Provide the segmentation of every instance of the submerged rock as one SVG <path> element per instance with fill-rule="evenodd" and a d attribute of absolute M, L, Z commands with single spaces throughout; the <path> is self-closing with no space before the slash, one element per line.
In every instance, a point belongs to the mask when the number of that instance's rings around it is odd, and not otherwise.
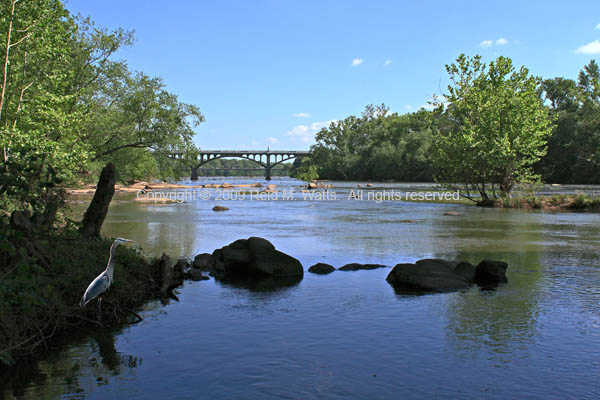
<path fill-rule="evenodd" d="M 324 263 L 317 263 L 312 266 L 307 270 L 310 272 L 316 274 L 328 274 L 336 270 L 334 266 Z"/>
<path fill-rule="evenodd" d="M 224 206 L 214 206 L 212 209 L 212 211 L 219 212 L 225 211 L 229 210 L 229 208 Z"/>
<path fill-rule="evenodd" d="M 368 264 L 350 263 L 338 268 L 338 270 L 343 271 L 349 271 L 366 270 L 370 270 L 380 268 L 385 268 L 389 266 L 378 264 Z"/>

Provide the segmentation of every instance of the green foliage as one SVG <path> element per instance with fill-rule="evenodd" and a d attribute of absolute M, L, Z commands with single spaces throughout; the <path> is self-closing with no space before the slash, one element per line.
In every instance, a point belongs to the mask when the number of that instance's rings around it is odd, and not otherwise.
<path fill-rule="evenodd" d="M 431 181 L 432 171 L 428 156 L 435 124 L 430 112 L 423 110 L 406 115 L 390 114 L 386 105 L 376 106 L 368 105 L 361 117 L 350 116 L 343 120 L 335 122 L 318 132 L 316 136 L 317 143 L 311 148 L 313 154 L 308 162 L 316 167 L 316 172 L 321 179 L 368 180 Z M 309 164 L 300 164 L 303 169 L 300 173 L 309 171 Z"/>
<path fill-rule="evenodd" d="M 313 164 L 309 158 L 302 158 L 296 163 L 294 163 L 294 167 L 293 171 L 291 175 L 292 176 L 300 180 L 307 181 L 311 181 L 319 179 L 319 175 L 317 169 L 317 165 Z"/>
<path fill-rule="evenodd" d="M 543 82 L 543 95 L 550 108 L 550 113 L 557 121 L 548 142 L 548 154 L 537 166 L 538 171 L 543 174 L 545 180 L 550 182 L 567 183 L 599 183 L 600 172 L 600 73 L 597 63 L 593 60 L 580 72 L 578 82 L 568 79 L 560 78 L 548 79 Z"/>
<path fill-rule="evenodd" d="M 515 70 L 509 58 L 500 57 L 486 65 L 478 55 L 471 58 L 461 55 L 454 64 L 445 66 L 452 82 L 442 100 L 436 100 L 437 113 L 447 116 L 450 126 L 434 138 L 434 162 L 439 172 L 437 178 L 441 182 L 448 184 L 462 184 L 469 198 L 474 191 L 484 201 L 497 198 L 496 189 L 505 194 L 509 194 L 516 182 L 533 182 L 539 179 L 531 167 L 546 153 L 546 139 L 551 130 L 551 120 L 539 97 L 540 79 L 530 75 L 525 67 Z"/>
<path fill-rule="evenodd" d="M 129 72 L 125 63 L 111 60 L 118 49 L 133 42 L 132 33 L 119 29 L 112 31 L 97 27 L 90 19 L 73 18 L 60 0 L 8 0 L 0 3 L 0 56 L 2 60 L 0 72 L 0 196 L 9 209 L 29 209 L 42 212 L 48 204 L 60 203 L 65 185 L 87 179 L 90 170 L 111 161 L 122 167 L 121 177 L 136 178 L 165 175 L 171 171 L 160 171 L 162 165 L 155 157 L 160 151 L 190 148 L 194 129 L 204 119 L 197 107 L 178 101 L 177 97 L 166 90 L 161 79 Z"/>
<path fill-rule="evenodd" d="M 90 145 L 94 153 L 94 159 L 100 159 L 109 162 L 113 154 L 124 149 L 142 149 L 156 152 L 171 151 L 184 151 L 193 145 L 194 128 L 204 121 L 204 117 L 196 106 L 179 102 L 177 96 L 167 91 L 162 79 L 150 77 L 142 73 L 132 74 L 128 70 L 116 69 L 110 74 L 110 84 L 94 95 L 89 101 L 91 115 L 87 122 L 85 139 Z"/>

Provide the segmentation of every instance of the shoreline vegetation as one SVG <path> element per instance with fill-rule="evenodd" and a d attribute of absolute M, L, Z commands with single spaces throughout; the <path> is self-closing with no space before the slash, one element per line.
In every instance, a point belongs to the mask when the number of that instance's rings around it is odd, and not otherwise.
<path fill-rule="evenodd" d="M 105 268 L 112 240 L 106 238 L 86 237 L 80 234 L 71 226 L 45 232 L 40 230 L 32 223 L 29 215 L 20 215 L 21 222 L 7 221 L 5 217 L 0 224 L 1 253 L 4 265 L 0 281 L 0 369 L 45 351 L 54 340 L 68 334 L 74 329 L 95 329 L 99 327 L 139 322 L 137 313 L 149 300 L 162 298 L 161 289 L 164 280 L 160 259 L 147 259 L 137 248 L 119 247 L 116 252 L 115 281 L 103 306 L 103 325 L 97 321 L 95 303 L 80 309 L 78 302 L 87 284 Z"/>
<path fill-rule="evenodd" d="M 421 191 L 425 194 L 432 193 L 431 198 L 412 198 L 408 196 L 401 196 L 400 198 L 386 197 L 390 188 L 371 183 L 363 182 L 349 189 L 377 193 L 382 190 L 381 201 L 397 201 L 447 204 L 470 205 L 510 209 L 560 211 L 576 211 L 600 212 L 600 197 L 583 193 L 565 194 L 541 195 L 531 191 L 514 191 L 511 196 L 483 203 L 464 197 L 449 196 L 456 193 L 440 188 L 439 192 L 429 189 Z M 136 196 L 130 200 L 142 203 L 152 203 L 167 204 L 184 202 L 174 195 L 178 192 L 162 193 L 163 190 L 212 189 L 226 189 L 239 194 L 278 193 L 277 185 L 273 184 L 251 183 L 236 184 L 227 182 L 188 185 L 164 182 L 150 183 L 143 181 L 135 181 L 127 185 L 115 185 L 115 193 L 144 193 L 144 196 Z M 329 181 L 310 181 L 303 186 L 303 191 L 336 189 Z M 90 195 L 95 193 L 96 185 L 84 185 L 78 188 L 67 189 L 67 195 Z M 370 196 L 364 196 L 369 199 L 378 200 L 378 198 Z M 395 195 L 403 192 L 394 192 Z M 172 198 L 167 196 L 172 193 Z M 152 196 L 155 192 L 158 196 Z"/>

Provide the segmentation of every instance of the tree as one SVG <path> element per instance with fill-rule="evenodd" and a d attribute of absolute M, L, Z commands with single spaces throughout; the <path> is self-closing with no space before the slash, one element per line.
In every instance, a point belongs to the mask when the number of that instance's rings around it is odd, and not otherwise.
<path fill-rule="evenodd" d="M 592 59 L 579 74 L 578 82 L 562 78 L 547 79 L 543 83 L 542 94 L 549 106 L 551 114 L 557 122 L 548 141 L 548 154 L 536 167 L 546 181 L 557 183 L 598 183 L 600 178 L 600 75 L 597 63 Z"/>
<path fill-rule="evenodd" d="M 445 116 L 449 122 L 448 127 L 441 130 L 434 140 L 434 161 L 437 171 L 437 180 L 450 186 L 458 186 L 466 190 L 465 197 L 476 200 L 472 192 L 478 193 L 480 202 L 485 203 L 497 198 L 497 190 L 503 195 L 509 195 L 515 184 L 519 182 L 531 182 L 540 180 L 531 167 L 546 153 L 546 140 L 552 128 L 552 121 L 539 96 L 541 80 L 531 75 L 525 66 L 516 71 L 510 58 L 500 57 L 486 65 L 479 56 L 467 57 L 463 54 L 459 56 L 455 63 L 445 66 L 451 81 L 446 94 L 435 100 L 436 114 Z"/>
<path fill-rule="evenodd" d="M 129 41 L 129 35 L 123 31 L 111 32 L 93 29 L 88 21 L 75 21 L 59 0 L 11 0 L 0 4 L 0 47 L 3 56 L 2 85 L 0 92 L 0 143 L 2 147 L 2 157 L 0 163 L 0 191 L 4 207 L 29 208 L 39 212 L 49 204 L 52 210 L 62 195 L 59 186 L 75 175 L 88 160 L 90 146 L 80 137 L 86 116 L 86 108 L 81 100 L 82 96 L 94 90 L 106 70 L 108 58 L 123 44 Z"/>
<path fill-rule="evenodd" d="M 94 117 L 89 119 L 87 139 L 95 155 L 91 159 L 109 161 L 112 154 L 123 149 L 138 149 L 158 151 L 191 147 L 194 128 L 204 121 L 204 117 L 196 106 L 180 102 L 177 96 L 167 91 L 161 78 L 152 78 L 142 73 L 130 74 L 127 70 L 116 71 L 110 83 L 90 101 L 94 102 Z"/>

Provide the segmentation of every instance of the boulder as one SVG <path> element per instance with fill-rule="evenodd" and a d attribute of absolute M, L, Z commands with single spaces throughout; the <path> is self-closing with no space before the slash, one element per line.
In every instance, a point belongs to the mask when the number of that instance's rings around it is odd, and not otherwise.
<path fill-rule="evenodd" d="M 207 280 L 211 279 L 207 276 L 203 275 L 201 271 L 198 269 L 192 268 L 186 272 L 185 277 L 194 281 Z"/>
<path fill-rule="evenodd" d="M 328 264 L 324 263 L 317 263 L 312 266 L 307 270 L 310 272 L 316 274 L 328 274 L 336 270 L 335 269 L 334 267 Z"/>
<path fill-rule="evenodd" d="M 467 262 L 462 261 L 464 262 L 459 262 L 454 269 L 454 273 L 455 273 L 461 276 L 470 283 L 475 281 L 476 268 L 475 266 Z"/>
<path fill-rule="evenodd" d="M 212 211 L 218 212 L 225 211 L 229 210 L 229 208 L 224 206 L 214 206 L 212 209 Z"/>
<path fill-rule="evenodd" d="M 206 253 L 202 253 L 195 256 L 192 266 L 193 268 L 198 269 L 202 271 L 207 271 L 211 270 L 214 266 L 214 260 L 211 254 Z"/>
<path fill-rule="evenodd" d="M 483 260 L 477 265 L 475 273 L 474 280 L 479 286 L 487 286 L 502 283 L 507 283 L 508 281 L 505 274 L 508 266 L 507 262 L 488 260 Z"/>
<path fill-rule="evenodd" d="M 379 268 L 383 268 L 387 267 L 386 265 L 376 264 L 368 264 L 350 263 L 338 268 L 338 270 L 343 271 L 349 271 L 366 270 L 370 270 Z"/>
<path fill-rule="evenodd" d="M 415 289 L 423 291 L 433 291 L 444 292 L 464 289 L 475 283 L 483 288 L 493 288 L 499 283 L 507 283 L 506 274 L 507 262 L 484 260 L 476 267 L 467 262 L 460 262 L 437 259 L 418 260 L 415 264 L 399 264 L 394 267 L 386 279 L 395 289 Z"/>
<path fill-rule="evenodd" d="M 422 260 L 414 264 L 397 264 L 388 275 L 386 279 L 394 288 L 401 289 L 414 289 L 428 291 L 436 291 L 441 292 L 465 289 L 469 287 L 469 282 L 462 276 L 454 272 L 454 263 L 448 261 L 432 259 Z"/>
<path fill-rule="evenodd" d="M 239 239 L 229 245 L 214 251 L 212 255 L 214 262 L 210 273 L 217 278 L 234 277 L 242 278 L 253 277 L 268 277 L 303 276 L 303 268 L 301 264 L 297 259 L 275 249 L 273 245 L 265 239 L 254 237 L 247 239 Z"/>

